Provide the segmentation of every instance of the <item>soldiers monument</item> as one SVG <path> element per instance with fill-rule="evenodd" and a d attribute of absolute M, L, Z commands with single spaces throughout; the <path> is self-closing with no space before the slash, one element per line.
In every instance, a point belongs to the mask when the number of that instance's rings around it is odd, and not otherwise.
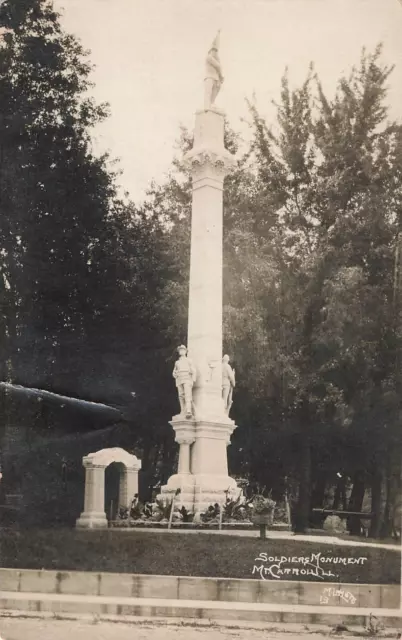
<path fill-rule="evenodd" d="M 227 447 L 236 426 L 229 416 L 234 379 L 228 356 L 222 356 L 222 275 L 223 185 L 225 176 L 235 163 L 234 157 L 224 148 L 224 112 L 214 105 L 223 81 L 219 52 L 219 33 L 208 52 L 204 85 L 204 108 L 196 113 L 193 149 L 185 155 L 185 161 L 192 174 L 192 200 L 188 335 L 188 344 L 178 347 L 178 358 L 173 372 L 180 402 L 180 414 L 173 417 L 170 423 L 175 431 L 175 438 L 180 446 L 178 470 L 162 489 L 162 495 L 170 496 L 180 489 L 177 503 L 198 514 L 211 504 L 225 502 L 226 491 L 237 492 L 236 481 L 228 476 Z"/>

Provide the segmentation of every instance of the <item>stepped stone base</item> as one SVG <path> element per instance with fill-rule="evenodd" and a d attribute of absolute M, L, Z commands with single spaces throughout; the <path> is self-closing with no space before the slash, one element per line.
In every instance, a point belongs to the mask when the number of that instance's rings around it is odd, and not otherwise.
<path fill-rule="evenodd" d="M 105 512 L 95 513 L 97 512 L 83 512 L 76 522 L 76 527 L 79 528 L 93 529 L 94 528 L 108 528 L 108 523 Z"/>
<path fill-rule="evenodd" d="M 183 506 L 192 513 L 199 513 L 204 511 L 211 505 L 225 503 L 228 492 L 233 496 L 237 497 L 239 493 L 236 481 L 228 475 L 227 456 L 227 447 L 230 442 L 230 437 L 236 427 L 235 423 L 227 416 L 223 415 L 219 417 L 210 418 L 185 419 L 181 416 L 175 416 L 170 423 L 175 431 L 176 439 L 180 446 L 178 472 L 169 478 L 168 483 L 161 488 L 161 495 L 170 499 L 179 488 L 180 492 L 176 499 L 176 503 L 179 507 Z"/>
<path fill-rule="evenodd" d="M 233 495 L 238 495 L 239 491 L 235 480 L 226 475 L 188 474 L 175 474 L 169 479 L 168 483 L 161 488 L 161 495 L 170 498 L 175 494 L 177 488 L 181 490 L 176 499 L 176 503 L 179 508 L 183 506 L 192 513 L 197 513 L 202 512 L 215 503 L 221 504 L 226 502 L 227 490 Z"/>
<path fill-rule="evenodd" d="M 336 610 L 340 608 L 347 610 L 391 611 L 394 616 L 402 616 L 401 605 L 401 589 L 398 584 L 388 585 L 360 584 L 301 581 L 220 578 L 179 576 L 163 576 L 122 573 L 96 572 L 5 569 L 0 568 L 1 597 L 8 591 L 10 597 L 17 595 L 22 598 L 28 598 L 33 594 L 74 596 L 152 599 L 160 599 L 184 602 L 199 600 L 216 603 L 248 604 L 258 606 L 268 605 L 291 606 L 309 605 L 317 610 Z M 325 606 L 319 603 L 324 587 L 351 592 L 357 600 L 344 602 L 340 595 L 334 595 Z"/>
<path fill-rule="evenodd" d="M 35 612 L 36 616 L 67 614 L 72 617 L 91 614 L 103 619 L 126 620 L 130 617 L 165 618 L 182 618 L 220 622 L 229 621 L 238 621 L 252 623 L 293 623 L 334 625 L 338 624 L 366 626 L 372 613 L 388 628 L 402 629 L 402 618 L 397 610 L 375 609 L 363 609 L 344 607 L 320 607 L 316 606 L 265 604 L 237 602 L 191 601 L 172 599 L 92 596 L 52 594 L 2 592 L 0 598 L 1 615 L 24 615 L 28 612 Z"/>

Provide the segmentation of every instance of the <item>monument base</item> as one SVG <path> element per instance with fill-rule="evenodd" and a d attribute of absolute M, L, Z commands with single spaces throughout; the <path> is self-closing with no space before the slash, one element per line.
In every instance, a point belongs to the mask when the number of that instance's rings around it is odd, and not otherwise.
<path fill-rule="evenodd" d="M 175 503 L 180 509 L 183 505 L 190 513 L 201 513 L 207 510 L 208 507 L 217 503 L 221 505 L 225 503 L 227 498 L 228 492 L 232 497 L 237 497 L 240 490 L 237 486 L 236 481 L 232 478 L 228 476 L 199 474 L 200 475 L 186 474 L 175 474 L 169 479 L 168 483 L 161 488 L 161 495 L 166 497 L 170 500 L 175 494 L 178 488 L 180 492 L 175 501 Z"/>
<path fill-rule="evenodd" d="M 214 503 L 225 504 L 228 494 L 237 497 L 239 490 L 235 480 L 228 475 L 227 460 L 227 447 L 230 442 L 230 437 L 236 427 L 233 421 L 226 416 L 222 416 L 222 421 L 214 419 L 195 419 L 187 420 L 180 416 L 175 416 L 171 423 L 176 433 L 176 441 L 180 444 L 179 463 L 178 473 L 170 477 L 167 484 L 161 488 L 161 495 L 169 499 L 173 497 L 178 489 L 181 489 L 175 501 L 179 508 L 183 506 L 192 513 L 201 513 Z"/>
<path fill-rule="evenodd" d="M 105 512 L 98 512 L 86 512 L 88 513 L 83 512 L 76 522 L 76 528 L 95 529 L 104 528 L 108 528 L 108 523 Z"/>

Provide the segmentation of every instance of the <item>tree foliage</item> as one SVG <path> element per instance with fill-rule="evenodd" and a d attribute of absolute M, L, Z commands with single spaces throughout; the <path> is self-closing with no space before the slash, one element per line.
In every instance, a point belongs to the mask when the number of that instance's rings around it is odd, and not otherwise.
<path fill-rule="evenodd" d="M 311 503 L 310 490 L 322 482 L 322 474 L 311 474 L 312 468 L 322 468 L 329 477 L 337 469 L 350 476 L 364 470 L 372 484 L 373 496 L 390 452 L 395 444 L 395 431 L 399 422 L 399 403 L 396 393 L 399 373 L 395 368 L 395 352 L 400 349 L 400 336 L 395 324 L 394 262 L 401 212 L 400 126 L 387 121 L 386 84 L 391 70 L 381 64 L 380 48 L 370 55 L 363 53 L 360 66 L 352 70 L 350 78 L 341 78 L 334 99 L 327 97 L 312 70 L 301 89 L 290 90 L 286 74 L 283 80 L 276 132 L 269 128 L 254 105 L 250 105 L 253 134 L 252 155 L 259 188 L 260 203 L 253 221 L 256 241 L 261 256 L 274 261 L 277 274 L 272 276 L 275 285 L 256 308 L 260 322 L 267 317 L 270 330 L 278 322 L 276 345 L 282 357 L 270 361 L 267 350 L 255 350 L 264 361 L 257 369 L 266 371 L 265 385 L 268 390 L 274 381 L 288 420 L 295 425 L 301 462 L 297 528 L 306 529 Z M 278 310 L 274 321 L 272 309 L 274 300 Z M 373 523 L 373 530 L 380 525 L 378 517 Z M 378 503 L 372 509 L 378 513 Z"/>
<path fill-rule="evenodd" d="M 108 308 L 112 303 L 115 280 L 113 270 L 113 231 L 108 219 L 117 203 L 113 177 L 106 165 L 106 158 L 96 158 L 91 151 L 91 129 L 106 116 L 106 105 L 97 105 L 88 97 L 90 66 L 82 46 L 71 36 L 64 33 L 51 3 L 43 1 L 27 2 L 19 0 L 15 2 L 3 2 L 0 11 L 0 24 L 3 30 L 0 51 L 0 149 L 1 191 L 2 309 L 5 320 L 2 363 L 3 373 L 26 383 L 35 383 L 55 388 L 64 387 L 77 375 L 76 357 L 91 332 L 95 318 L 108 313 Z M 111 299 L 105 304 L 105 289 Z M 11 370 L 4 371 L 5 362 Z"/>

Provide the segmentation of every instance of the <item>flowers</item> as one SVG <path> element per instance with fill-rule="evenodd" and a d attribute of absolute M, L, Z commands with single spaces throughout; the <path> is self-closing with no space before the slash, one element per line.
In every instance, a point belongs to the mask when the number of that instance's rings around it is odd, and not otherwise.
<path fill-rule="evenodd" d="M 271 515 L 273 512 L 276 505 L 276 502 L 269 498 L 266 498 L 262 495 L 258 494 L 254 496 L 252 501 L 253 513 L 255 515 Z"/>

